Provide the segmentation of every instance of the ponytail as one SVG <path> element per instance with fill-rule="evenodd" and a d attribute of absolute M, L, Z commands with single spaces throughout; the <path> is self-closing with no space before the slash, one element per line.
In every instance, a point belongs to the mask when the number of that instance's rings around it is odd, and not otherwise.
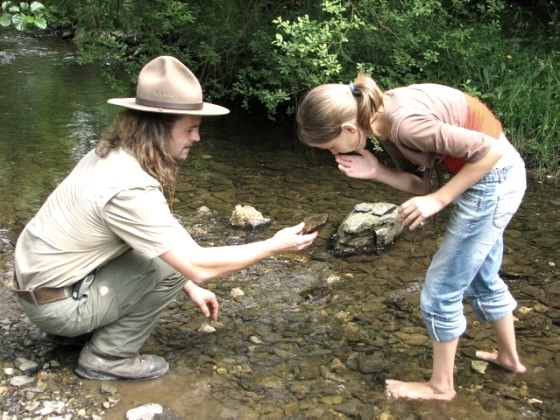
<path fill-rule="evenodd" d="M 355 89 L 352 93 L 355 98 L 357 105 L 357 113 L 356 117 L 359 128 L 371 134 L 371 126 L 377 117 L 378 112 L 383 103 L 383 92 L 372 78 L 364 74 L 359 74 L 353 83 L 349 84 Z"/>

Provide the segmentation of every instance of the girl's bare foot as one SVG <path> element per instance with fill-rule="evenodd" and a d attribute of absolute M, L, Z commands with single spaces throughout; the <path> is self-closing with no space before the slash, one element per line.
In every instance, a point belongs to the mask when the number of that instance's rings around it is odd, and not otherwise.
<path fill-rule="evenodd" d="M 442 391 L 437 390 L 428 383 L 410 382 L 405 382 L 388 379 L 386 382 L 386 396 L 389 398 L 399 399 L 424 400 L 450 400 L 455 397 L 456 393 L 453 389 Z"/>
<path fill-rule="evenodd" d="M 484 361 L 492 363 L 518 374 L 522 374 L 526 372 L 526 367 L 518 361 L 513 362 L 509 360 L 502 359 L 499 353 L 494 352 L 476 351 L 476 357 Z"/>

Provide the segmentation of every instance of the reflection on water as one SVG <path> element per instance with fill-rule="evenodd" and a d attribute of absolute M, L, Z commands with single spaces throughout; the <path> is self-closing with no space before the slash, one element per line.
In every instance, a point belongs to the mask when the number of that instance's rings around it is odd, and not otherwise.
<path fill-rule="evenodd" d="M 359 201 L 404 202 L 406 195 L 372 183 L 342 178 L 329 154 L 307 150 L 297 143 L 292 130 L 253 116 L 235 114 L 203 120 L 201 143 L 195 148 L 181 171 L 174 211 L 202 245 L 234 243 L 266 237 L 282 226 L 296 224 L 311 213 L 326 212 L 331 218 L 312 249 L 302 254 L 273 258 L 209 286 L 220 296 L 222 313 L 214 334 L 198 331 L 203 321 L 190 303 L 181 298 L 169 309 L 145 348 L 167 357 L 172 368 L 170 374 L 156 381 L 117 383 L 120 402 L 107 413 L 108 418 L 121 418 L 126 410 L 143 403 L 158 402 L 193 418 L 373 418 L 390 414 L 398 418 L 553 418 L 560 415 L 559 394 L 560 378 L 560 289 L 558 282 L 559 217 L 560 197 L 558 188 L 531 182 L 525 201 L 505 235 L 506 252 L 502 273 L 520 303 L 516 313 L 520 352 L 531 372 L 521 378 L 490 367 L 484 375 L 472 370 L 470 363 L 477 348 L 491 349 L 495 345 L 490 327 L 476 323 L 468 306 L 469 329 L 461 341 L 456 364 L 459 396 L 453 403 L 414 403 L 386 400 L 383 391 L 384 378 L 424 380 L 431 369 L 431 349 L 419 314 L 418 299 L 422 278 L 444 228 L 446 212 L 424 232 L 405 232 L 393 246 L 376 255 L 350 259 L 324 258 L 330 239 L 338 224 Z M 12 239 L 51 191 L 93 143 L 116 110 L 105 103 L 108 98 L 119 95 L 109 90 L 90 67 L 77 66 L 71 47 L 52 40 L 0 33 L 0 70 L 4 88 L 0 95 L 0 226 L 3 237 Z M 266 232 L 241 232 L 229 227 L 228 220 L 236 204 L 251 204 L 274 222 Z M 240 288 L 246 294 L 233 298 L 231 289 Z M 85 383 L 92 393 L 98 392 L 99 384 Z M 209 216 L 196 211 L 203 205 L 211 209 Z"/>

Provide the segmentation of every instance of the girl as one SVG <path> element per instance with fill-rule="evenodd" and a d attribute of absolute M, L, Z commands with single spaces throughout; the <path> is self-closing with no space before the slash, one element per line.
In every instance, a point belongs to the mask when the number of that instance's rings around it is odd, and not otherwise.
<path fill-rule="evenodd" d="M 415 195 L 399 207 L 400 214 L 410 229 L 414 229 L 452 202 L 454 206 L 444 238 L 428 269 L 421 295 L 421 308 L 429 336 L 433 344 L 433 362 L 431 379 L 426 383 L 386 380 L 386 395 L 393 398 L 450 400 L 454 397 L 453 366 L 459 336 L 467 329 L 462 303 L 465 296 L 479 319 L 492 322 L 497 337 L 498 353 L 477 352 L 477 358 L 495 363 L 516 373 L 524 373 L 526 369 L 520 362 L 516 347 L 512 312 L 516 303 L 498 273 L 501 264 L 503 248 L 503 231 L 520 204 L 526 187 L 524 162 L 503 134 L 501 124 L 485 105 L 476 99 L 450 87 L 433 84 L 418 84 L 383 92 L 369 76 L 359 75 L 351 85 L 325 84 L 312 89 L 303 99 L 297 113 L 299 139 L 307 145 L 327 150 L 334 154 L 339 169 L 349 177 L 377 181 Z M 366 148 L 368 136 L 375 136 L 394 161 L 396 169 L 384 166 Z M 435 191 L 431 191 L 431 170 L 441 163 L 452 175 L 448 182 Z"/>

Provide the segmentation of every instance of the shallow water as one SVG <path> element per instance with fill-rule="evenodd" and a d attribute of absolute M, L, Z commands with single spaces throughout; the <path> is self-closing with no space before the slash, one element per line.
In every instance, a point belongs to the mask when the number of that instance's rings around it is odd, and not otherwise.
<path fill-rule="evenodd" d="M 270 259 L 208 286 L 218 294 L 222 312 L 214 334 L 198 331 L 204 321 L 186 299 L 179 298 L 166 313 L 145 348 L 168 359 L 172 370 L 164 378 L 143 382 L 117 382 L 118 402 L 107 409 L 99 408 L 106 418 L 122 418 L 128 409 L 149 402 L 161 403 L 185 418 L 207 418 L 399 418 L 558 418 L 560 414 L 560 293 L 558 264 L 560 189 L 531 180 L 524 203 L 505 233 L 506 252 L 502 272 L 519 303 L 516 326 L 520 353 L 530 372 L 521 378 L 490 366 L 484 375 L 470 368 L 476 350 L 495 348 L 490 328 L 475 321 L 468 306 L 469 329 L 460 343 L 456 362 L 458 399 L 450 403 L 387 401 L 383 391 L 385 378 L 424 380 L 431 370 L 431 348 L 417 307 L 422 278 L 444 229 L 447 211 L 421 232 L 405 232 L 393 245 L 375 255 L 342 259 L 327 258 L 330 236 L 356 203 L 368 201 L 403 202 L 406 195 L 373 183 L 345 179 L 337 170 L 330 155 L 305 149 L 296 142 L 292 128 L 272 123 L 259 115 L 234 113 L 227 116 L 203 119 L 202 140 L 181 170 L 174 211 L 197 241 L 204 245 L 234 244 L 267 237 L 282 226 L 296 224 L 312 213 L 329 213 L 330 220 L 313 247 L 306 252 Z M 93 67 L 78 67 L 71 44 L 0 31 L 0 73 L 3 87 L 0 98 L 0 239 L 12 240 L 54 187 L 92 145 L 117 109 L 105 103 L 108 98 L 122 95 L 107 88 Z M 236 204 L 251 204 L 273 221 L 269 229 L 261 232 L 242 232 L 229 226 L 228 219 Z M 83 382 L 84 396 L 99 394 L 99 382 Z M 72 352 L 61 366 L 71 373 L 78 355 Z M 239 287 L 245 295 L 232 297 L 231 290 Z M 212 211 L 206 215 L 196 210 L 205 205 Z M 7 272 L 11 268 L 7 253 L 3 253 Z"/>

